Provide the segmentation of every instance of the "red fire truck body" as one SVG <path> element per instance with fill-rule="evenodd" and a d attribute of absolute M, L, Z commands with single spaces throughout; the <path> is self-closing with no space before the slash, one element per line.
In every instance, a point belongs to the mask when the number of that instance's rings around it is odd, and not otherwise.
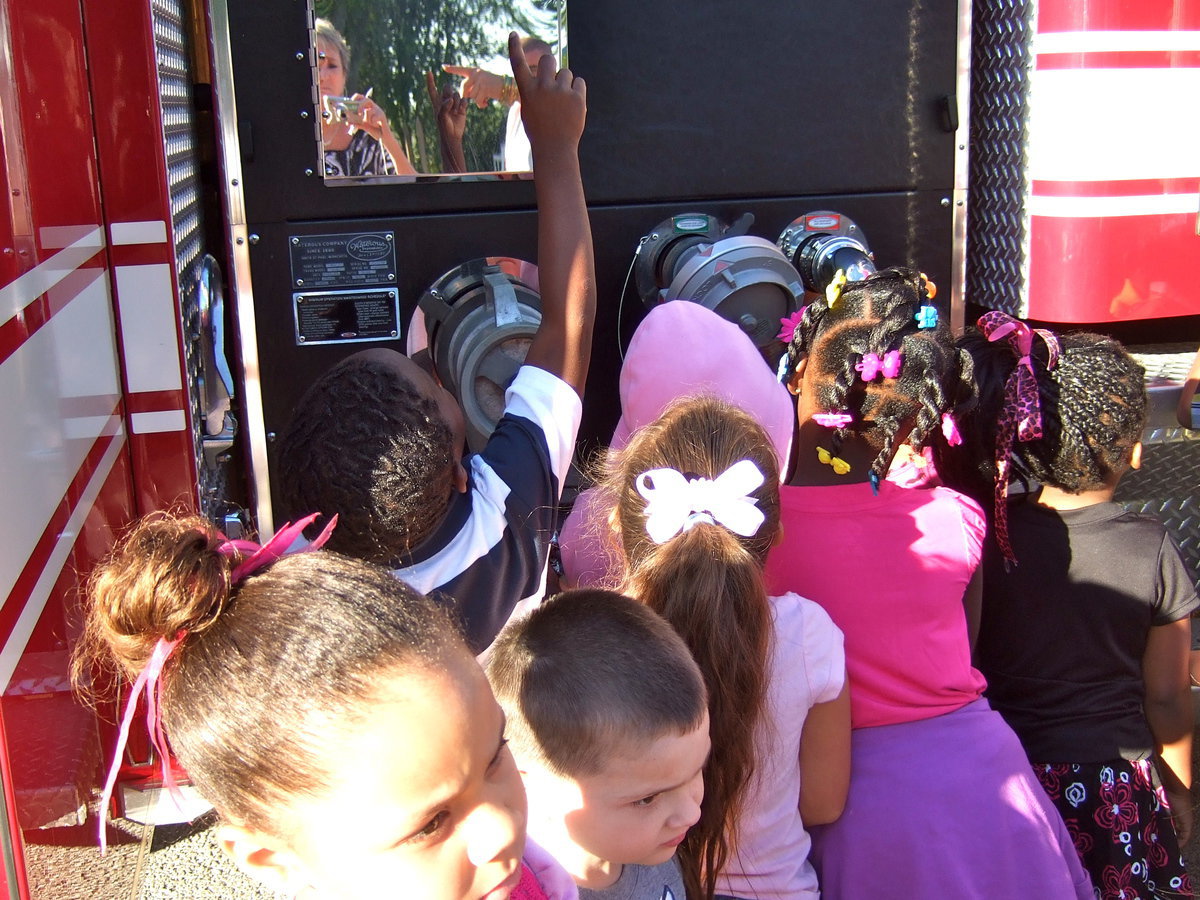
<path fill-rule="evenodd" d="M 252 156 L 234 118 L 228 4 L 169 0 L 0 0 L 0 184 L 9 203 L 0 221 L 0 597 L 0 841 L 5 889 L 11 897 L 51 896 L 30 874 L 27 849 L 56 828 L 95 829 L 97 787 L 113 747 L 113 705 L 88 708 L 72 695 L 67 663 L 79 629 L 78 610 L 90 571 L 129 523 L 145 513 L 168 508 L 201 512 L 232 528 L 243 520 L 225 516 L 234 506 L 246 508 L 245 524 L 272 529 L 268 465 L 273 426 L 263 407 L 260 360 L 264 316 L 246 304 L 264 282 L 252 253 L 271 253 L 272 230 L 249 221 L 240 182 Z M 1030 54 L 1035 110 L 1024 138 L 1031 156 L 1020 166 L 1026 208 L 1014 225 L 1025 254 L 1016 311 L 1051 322 L 1145 321 L 1151 341 L 1200 340 L 1195 326 L 1200 312 L 1197 127 L 1191 104 L 1200 86 L 1200 2 L 1057 1 L 1040 4 Z M 953 180 L 936 193 L 915 191 L 946 208 L 943 241 L 957 321 L 969 307 L 966 220 L 974 202 L 967 179 L 969 43 L 971 10 L 949 9 L 960 92 L 950 99 Z M 1143 90 L 1142 102 L 1176 115 L 1156 129 L 1122 128 L 1096 121 Z M 234 307 L 228 348 L 241 433 L 235 446 L 222 379 L 220 285 Z M 148 776 L 149 749 L 135 736 L 123 762 L 129 783 Z M 737 203 L 680 193 L 666 198 L 678 211 Z M 463 260 L 484 254 L 464 229 L 457 252 Z M 528 193 L 507 195 L 494 206 L 533 208 Z M 803 206 L 807 192 L 789 186 L 779 192 Z M 596 211 L 599 235 L 616 212 Z M 304 31 L 312 17 L 289 0 Z M 428 212 L 456 214 L 440 197 Z M 409 217 L 423 213 L 420 199 L 408 205 Z M 632 252 L 638 232 L 621 235 Z M 259 154 L 271 149 L 259 130 Z M 813 195 L 837 196 L 824 184 Z M 612 323 L 597 334 L 620 335 Z"/>

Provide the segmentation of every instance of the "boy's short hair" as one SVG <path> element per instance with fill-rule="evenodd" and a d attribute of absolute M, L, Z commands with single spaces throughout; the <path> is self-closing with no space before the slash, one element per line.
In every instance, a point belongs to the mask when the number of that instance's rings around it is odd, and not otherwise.
<path fill-rule="evenodd" d="M 486 671 L 498 701 L 507 715 L 509 737 L 520 757 L 541 762 L 548 770 L 561 777 L 579 778 L 600 773 L 621 746 L 650 742 L 668 733 L 685 734 L 700 726 L 708 706 L 704 680 L 684 642 L 666 621 L 647 607 L 623 595 L 606 590 L 582 589 L 564 592 L 508 626 L 491 649 Z"/>
<path fill-rule="evenodd" d="M 336 513 L 340 519 L 327 544 L 330 550 L 391 568 L 401 565 L 405 556 L 432 531 L 444 513 L 453 492 L 453 435 L 435 402 L 416 389 L 402 373 L 375 357 L 357 354 L 339 362 L 318 378 L 303 396 L 279 444 L 279 484 L 284 517 L 292 520 L 317 511 L 326 517 Z"/>

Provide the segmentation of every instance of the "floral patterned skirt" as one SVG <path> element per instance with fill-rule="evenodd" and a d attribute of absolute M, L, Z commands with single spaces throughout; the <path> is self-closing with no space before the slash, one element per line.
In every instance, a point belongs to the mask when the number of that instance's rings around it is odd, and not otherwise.
<path fill-rule="evenodd" d="M 1165 796 L 1149 760 L 1117 760 L 1108 762 L 1077 764 L 1033 764 L 1034 772 L 1061 813 L 1083 863 L 1091 875 L 1099 900 L 1155 900 L 1159 898 L 1193 898 L 1193 893 Z"/>

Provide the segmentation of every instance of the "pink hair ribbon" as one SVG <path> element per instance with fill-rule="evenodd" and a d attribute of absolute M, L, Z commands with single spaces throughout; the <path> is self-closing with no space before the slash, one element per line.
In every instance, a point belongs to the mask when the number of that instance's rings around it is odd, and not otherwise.
<path fill-rule="evenodd" d="M 764 475 L 751 460 L 744 459 L 731 466 L 715 479 L 699 478 L 689 479 L 673 468 L 662 468 L 648 471 L 638 476 L 635 483 L 638 491 L 647 502 L 645 510 L 647 535 L 657 544 L 662 544 L 699 522 L 721 525 L 736 534 L 746 537 L 756 534 L 766 516 L 757 506 L 757 498 L 748 496 L 764 482 Z"/>
<path fill-rule="evenodd" d="M 828 428 L 842 428 L 847 426 L 853 422 L 853 415 L 847 412 L 830 412 L 828 413 L 817 413 L 812 416 L 813 421 L 822 426 Z"/>
<path fill-rule="evenodd" d="M 182 803 L 178 785 L 171 768 L 169 747 L 162 724 L 162 677 L 164 668 L 171 655 L 188 634 L 187 630 L 181 629 L 173 639 L 160 638 L 155 645 L 149 660 L 135 681 L 126 702 L 112 760 L 100 801 L 99 839 L 102 855 L 107 849 L 106 823 L 108 810 L 140 696 L 145 695 L 146 709 L 146 727 L 153 747 L 161 763 L 163 783 L 178 805 Z M 319 514 L 313 514 L 295 523 L 284 526 L 262 547 L 253 541 L 225 539 L 216 549 L 222 556 L 249 555 L 231 572 L 230 581 L 234 584 L 291 552 L 304 552 L 317 549 L 326 543 L 337 521 L 334 515 L 317 538 L 305 546 L 292 551 L 292 546 Z"/>
<path fill-rule="evenodd" d="M 947 412 L 942 415 L 941 422 L 941 428 L 943 435 L 949 446 L 958 446 L 962 444 L 963 440 L 960 432 L 959 432 L 955 418 L 952 413 Z"/>
<path fill-rule="evenodd" d="M 1016 562 L 1008 534 L 1006 510 L 1011 449 L 1015 441 L 1026 442 L 1043 438 L 1043 428 L 1039 390 L 1031 356 L 1034 337 L 1040 337 L 1048 349 L 1047 370 L 1054 369 L 1060 353 L 1059 343 L 1053 332 L 1043 329 L 1032 329 L 1026 323 L 999 311 L 990 311 L 977 321 L 977 326 L 990 343 L 1005 339 L 1018 361 L 1005 384 L 1004 404 L 997 427 L 995 451 L 996 472 L 994 490 L 996 540 L 1003 553 L 1007 564 Z"/>
<path fill-rule="evenodd" d="M 900 374 L 903 358 L 902 353 L 897 350 L 888 351 L 882 356 L 872 352 L 863 354 L 860 362 L 855 364 L 855 369 L 860 372 L 864 382 L 872 381 L 881 374 L 886 378 L 895 378 Z"/>

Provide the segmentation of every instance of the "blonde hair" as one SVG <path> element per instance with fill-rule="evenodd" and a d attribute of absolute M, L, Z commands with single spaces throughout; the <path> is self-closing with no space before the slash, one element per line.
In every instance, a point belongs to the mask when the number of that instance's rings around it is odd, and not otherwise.
<path fill-rule="evenodd" d="M 761 570 L 779 527 L 779 468 L 772 442 L 762 427 L 742 409 L 710 396 L 676 402 L 655 422 L 636 432 L 625 449 L 612 455 L 604 487 L 613 504 L 626 561 L 625 591 L 665 617 L 682 637 L 698 663 L 708 689 L 712 754 L 705 770 L 705 794 L 701 816 L 679 851 L 696 883 L 689 889 L 708 899 L 714 895 L 716 875 L 724 868 L 736 845 L 737 821 L 756 767 L 755 731 L 765 705 L 773 624 Z M 659 545 L 646 532 L 646 502 L 636 488 L 637 476 L 656 468 L 672 468 L 689 477 L 716 478 L 735 463 L 749 458 L 764 475 L 764 483 L 752 493 L 765 517 L 756 534 L 742 538 L 719 524 L 700 522 Z"/>

